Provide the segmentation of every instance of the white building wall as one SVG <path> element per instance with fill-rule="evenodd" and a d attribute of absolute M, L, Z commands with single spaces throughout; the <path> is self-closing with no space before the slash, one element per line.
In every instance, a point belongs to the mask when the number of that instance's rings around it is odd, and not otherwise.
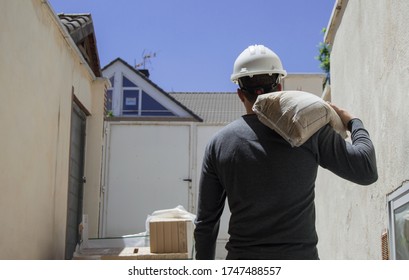
<path fill-rule="evenodd" d="M 381 259 L 381 234 L 387 227 L 386 195 L 400 186 L 409 179 L 409 149 L 408 132 L 409 122 L 407 110 L 409 103 L 409 16 L 409 0 L 378 0 L 375 6 L 372 0 L 361 0 L 359 1 L 349 1 L 333 43 L 331 62 L 332 102 L 347 109 L 362 119 L 372 138 L 376 149 L 379 178 L 377 182 L 367 187 L 355 185 L 339 178 L 324 170 L 320 170 L 316 186 L 317 222 L 319 238 L 319 250 L 321 259 Z"/>
<path fill-rule="evenodd" d="M 322 73 L 290 73 L 282 80 L 283 90 L 297 90 L 302 91 L 309 92 L 321 97 L 323 90 L 323 84 L 326 75 Z"/>

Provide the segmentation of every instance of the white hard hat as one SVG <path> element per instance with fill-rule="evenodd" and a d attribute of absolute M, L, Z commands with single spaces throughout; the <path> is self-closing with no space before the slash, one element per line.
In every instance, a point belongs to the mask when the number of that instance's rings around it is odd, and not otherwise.
<path fill-rule="evenodd" d="M 273 51 L 266 47 L 262 45 L 252 45 L 243 51 L 237 58 L 234 64 L 233 71 L 231 78 L 232 82 L 238 83 L 238 79 L 247 76 L 251 77 L 255 75 L 268 74 L 270 75 L 277 74 L 281 75 L 281 79 L 287 75 L 287 72 L 283 69 L 282 64 L 279 58 Z"/>

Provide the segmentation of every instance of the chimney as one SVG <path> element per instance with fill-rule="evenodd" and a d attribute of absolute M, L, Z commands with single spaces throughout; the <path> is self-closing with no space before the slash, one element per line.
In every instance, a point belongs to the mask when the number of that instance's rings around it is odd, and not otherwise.
<path fill-rule="evenodd" d="M 138 69 L 139 73 L 140 72 L 148 78 L 149 78 L 149 76 L 150 74 L 148 69 Z"/>

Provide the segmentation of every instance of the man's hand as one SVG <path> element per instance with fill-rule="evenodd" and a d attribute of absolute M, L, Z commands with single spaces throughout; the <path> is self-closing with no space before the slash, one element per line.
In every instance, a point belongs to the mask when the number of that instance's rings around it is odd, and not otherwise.
<path fill-rule="evenodd" d="M 327 103 L 334 109 L 341 119 L 341 120 L 346 128 L 347 128 L 348 122 L 354 118 L 356 118 L 355 117 L 344 109 L 340 108 L 337 106 L 329 102 Z"/>

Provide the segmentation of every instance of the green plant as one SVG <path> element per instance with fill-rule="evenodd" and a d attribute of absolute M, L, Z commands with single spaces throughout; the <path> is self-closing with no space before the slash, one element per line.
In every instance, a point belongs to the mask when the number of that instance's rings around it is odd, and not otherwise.
<path fill-rule="evenodd" d="M 318 46 L 319 54 L 316 58 L 316 59 L 320 61 L 320 67 L 326 74 L 330 73 L 330 61 L 331 45 L 324 42 L 320 42 Z M 326 32 L 326 28 L 324 28 L 320 31 L 323 33 L 325 33 Z"/>
<path fill-rule="evenodd" d="M 112 110 L 108 111 L 106 116 L 109 117 L 113 117 L 114 116 L 112 111 L 110 111 Z"/>

